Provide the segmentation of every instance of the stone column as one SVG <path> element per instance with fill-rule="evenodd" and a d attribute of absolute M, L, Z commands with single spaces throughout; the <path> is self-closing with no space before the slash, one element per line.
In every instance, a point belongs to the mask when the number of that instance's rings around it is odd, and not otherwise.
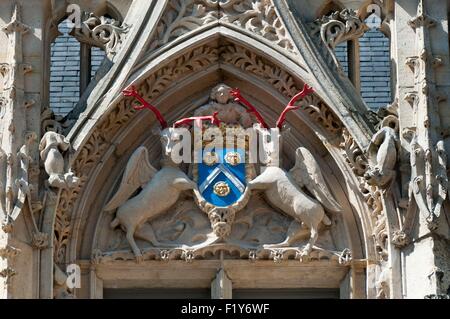
<path fill-rule="evenodd" d="M 45 10 L 49 1 L 33 0 L 29 1 L 2 1 L 0 7 L 0 151 L 0 298 L 38 298 L 39 249 L 47 244 L 45 236 L 40 232 L 37 222 L 41 207 L 38 194 L 39 159 L 38 152 L 41 107 L 40 98 L 43 87 L 42 76 L 42 58 L 43 54 L 42 35 L 43 25 L 49 10 Z"/>
<path fill-rule="evenodd" d="M 447 160 L 448 140 L 443 140 L 442 123 L 450 124 L 448 103 L 442 93 L 448 90 L 450 74 L 448 64 L 449 51 L 447 34 L 445 30 L 447 7 L 447 2 L 435 0 L 397 0 L 395 4 L 395 30 L 393 37 L 397 67 L 397 95 L 399 99 L 399 108 L 400 130 L 402 134 L 402 172 L 403 196 L 405 204 L 402 218 L 404 225 L 411 225 L 409 230 L 401 236 L 405 239 L 398 246 L 402 250 L 403 286 L 403 297 L 408 298 L 423 298 L 428 295 L 444 295 L 450 287 L 449 246 L 449 228 L 444 205 L 447 195 Z"/>

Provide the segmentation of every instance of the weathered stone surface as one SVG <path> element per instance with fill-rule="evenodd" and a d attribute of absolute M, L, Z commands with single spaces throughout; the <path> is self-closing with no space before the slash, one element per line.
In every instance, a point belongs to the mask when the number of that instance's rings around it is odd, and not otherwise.
<path fill-rule="evenodd" d="M 0 298 L 104 298 L 104 289 L 133 288 L 177 288 L 210 289 L 213 298 L 232 298 L 234 289 L 332 288 L 340 291 L 340 298 L 445 298 L 450 287 L 450 211 L 447 174 L 450 133 L 449 88 L 448 1 L 416 0 L 375 1 L 382 7 L 363 1 L 324 1 L 246 0 L 83 1 L 79 12 L 98 13 L 79 16 L 80 27 L 72 33 L 82 44 L 65 35 L 58 37 L 58 25 L 66 9 L 64 1 L 8 1 L 0 2 L 0 288 Z M 196 165 L 176 165 L 168 159 L 179 136 L 167 122 L 197 123 L 192 116 L 249 129 L 269 137 L 268 128 L 287 121 L 277 138 L 283 142 L 280 162 L 246 163 L 244 192 L 239 200 L 226 208 L 205 201 L 198 184 L 199 170 Z M 316 91 L 288 107 L 282 119 L 283 108 L 306 83 Z M 153 103 L 159 112 L 136 111 L 134 99 L 138 94 L 143 102 Z M 259 145 L 269 159 L 273 155 L 276 142 L 269 140 Z M 161 141 L 151 133 L 159 116 Z M 136 88 L 136 95 L 123 97 L 122 90 Z M 363 22 L 379 26 L 380 32 L 369 31 Z M 228 185 L 220 184 L 215 192 L 224 195 Z M 238 99 L 236 86 L 247 100 Z M 237 160 L 239 154 L 230 154 L 229 161 Z M 375 23 L 373 13 L 380 17 Z"/>

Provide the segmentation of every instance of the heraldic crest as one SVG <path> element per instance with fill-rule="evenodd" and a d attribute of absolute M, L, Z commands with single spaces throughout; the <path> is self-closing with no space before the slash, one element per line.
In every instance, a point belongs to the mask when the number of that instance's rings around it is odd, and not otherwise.
<path fill-rule="evenodd" d="M 143 145 L 134 151 L 127 164 L 118 189 L 103 209 L 112 213 L 111 229 L 114 233 L 111 246 L 99 248 L 100 258 L 113 259 L 130 259 L 129 246 L 137 262 L 150 259 L 170 260 L 180 258 L 189 261 L 198 258 L 207 258 L 221 252 L 252 260 L 273 258 L 276 262 L 286 258 L 296 258 L 303 261 L 318 258 L 337 259 L 340 263 L 349 262 L 351 257 L 348 249 L 338 249 L 333 241 L 332 220 L 327 214 L 340 213 L 342 209 L 328 187 L 318 164 L 309 150 L 303 147 L 297 148 L 295 165 L 288 172 L 281 167 L 280 158 L 284 125 L 288 112 L 299 109 L 298 102 L 314 92 L 307 84 L 304 90 L 294 97 L 281 114 L 274 128 L 270 128 L 256 108 L 237 90 L 221 84 L 212 89 L 209 103 L 195 110 L 192 117 L 184 118 L 169 125 L 157 108 L 149 103 L 132 87 L 124 91 L 125 96 L 134 98 L 140 103 L 134 107 L 138 110 L 148 109 L 155 115 L 159 123 L 158 133 L 162 144 L 161 169 L 157 170 L 150 162 L 147 148 Z M 322 243 L 318 244 L 319 231 L 323 236 Z"/>

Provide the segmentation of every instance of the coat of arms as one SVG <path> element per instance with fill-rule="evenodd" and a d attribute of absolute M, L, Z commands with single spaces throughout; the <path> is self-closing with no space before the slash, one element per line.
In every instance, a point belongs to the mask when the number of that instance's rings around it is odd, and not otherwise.
<path fill-rule="evenodd" d="M 208 249 L 232 249 L 245 250 L 250 258 L 275 249 L 294 249 L 301 258 L 309 256 L 317 241 L 320 225 L 330 225 L 331 221 L 326 212 L 340 212 L 341 208 L 328 188 L 319 166 L 307 148 L 299 147 L 296 152 L 296 163 L 289 172 L 281 168 L 279 160 L 283 127 L 288 112 L 297 109 L 296 102 L 312 93 L 312 89 L 306 85 L 303 91 L 294 97 L 279 117 L 275 128 L 271 129 L 254 106 L 242 96 L 238 89 L 232 89 L 225 85 L 219 85 L 212 90 L 210 102 L 196 110 L 192 117 L 180 120 L 169 126 L 157 108 L 147 102 L 132 88 L 124 91 L 124 95 L 135 97 L 140 103 L 137 109 L 149 109 L 154 113 L 161 127 L 159 132 L 162 145 L 161 169 L 157 170 L 150 164 L 147 149 L 143 146 L 138 148 L 131 157 L 125 170 L 119 189 L 104 209 L 116 213 L 111 223 L 112 228 L 120 227 L 126 234 L 126 239 L 138 261 L 144 260 L 144 254 L 136 240 L 142 240 L 151 244 L 150 251 L 159 250 L 161 258 L 169 258 L 170 252 L 181 251 L 186 259 L 195 258 L 192 252 Z M 284 214 L 271 216 L 265 224 L 271 230 L 254 233 L 251 227 L 261 227 L 260 222 L 268 217 L 255 218 L 262 206 L 262 200 L 266 211 L 274 209 Z M 171 211 L 176 211 L 162 227 L 156 222 Z M 307 242 L 301 247 L 295 246 L 302 234 L 307 234 Z M 161 229 L 167 226 L 171 227 L 170 236 L 165 236 Z M 209 225 L 205 225 L 201 214 L 209 220 Z M 270 223 L 276 223 L 278 227 L 272 227 Z"/>

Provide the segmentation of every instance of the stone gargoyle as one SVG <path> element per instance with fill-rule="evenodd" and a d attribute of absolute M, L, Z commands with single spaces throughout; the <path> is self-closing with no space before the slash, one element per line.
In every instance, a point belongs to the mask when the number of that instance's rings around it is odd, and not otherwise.
<path fill-rule="evenodd" d="M 389 121 L 390 116 L 383 121 L 386 123 L 372 138 L 367 150 L 367 156 L 369 163 L 369 167 L 364 177 L 368 184 L 374 186 L 378 186 L 385 189 L 388 186 L 395 176 L 395 167 L 397 162 L 398 152 L 400 148 L 400 144 L 398 136 L 398 125 L 394 124 L 388 125 L 388 123 L 396 123 L 395 118 Z"/>

